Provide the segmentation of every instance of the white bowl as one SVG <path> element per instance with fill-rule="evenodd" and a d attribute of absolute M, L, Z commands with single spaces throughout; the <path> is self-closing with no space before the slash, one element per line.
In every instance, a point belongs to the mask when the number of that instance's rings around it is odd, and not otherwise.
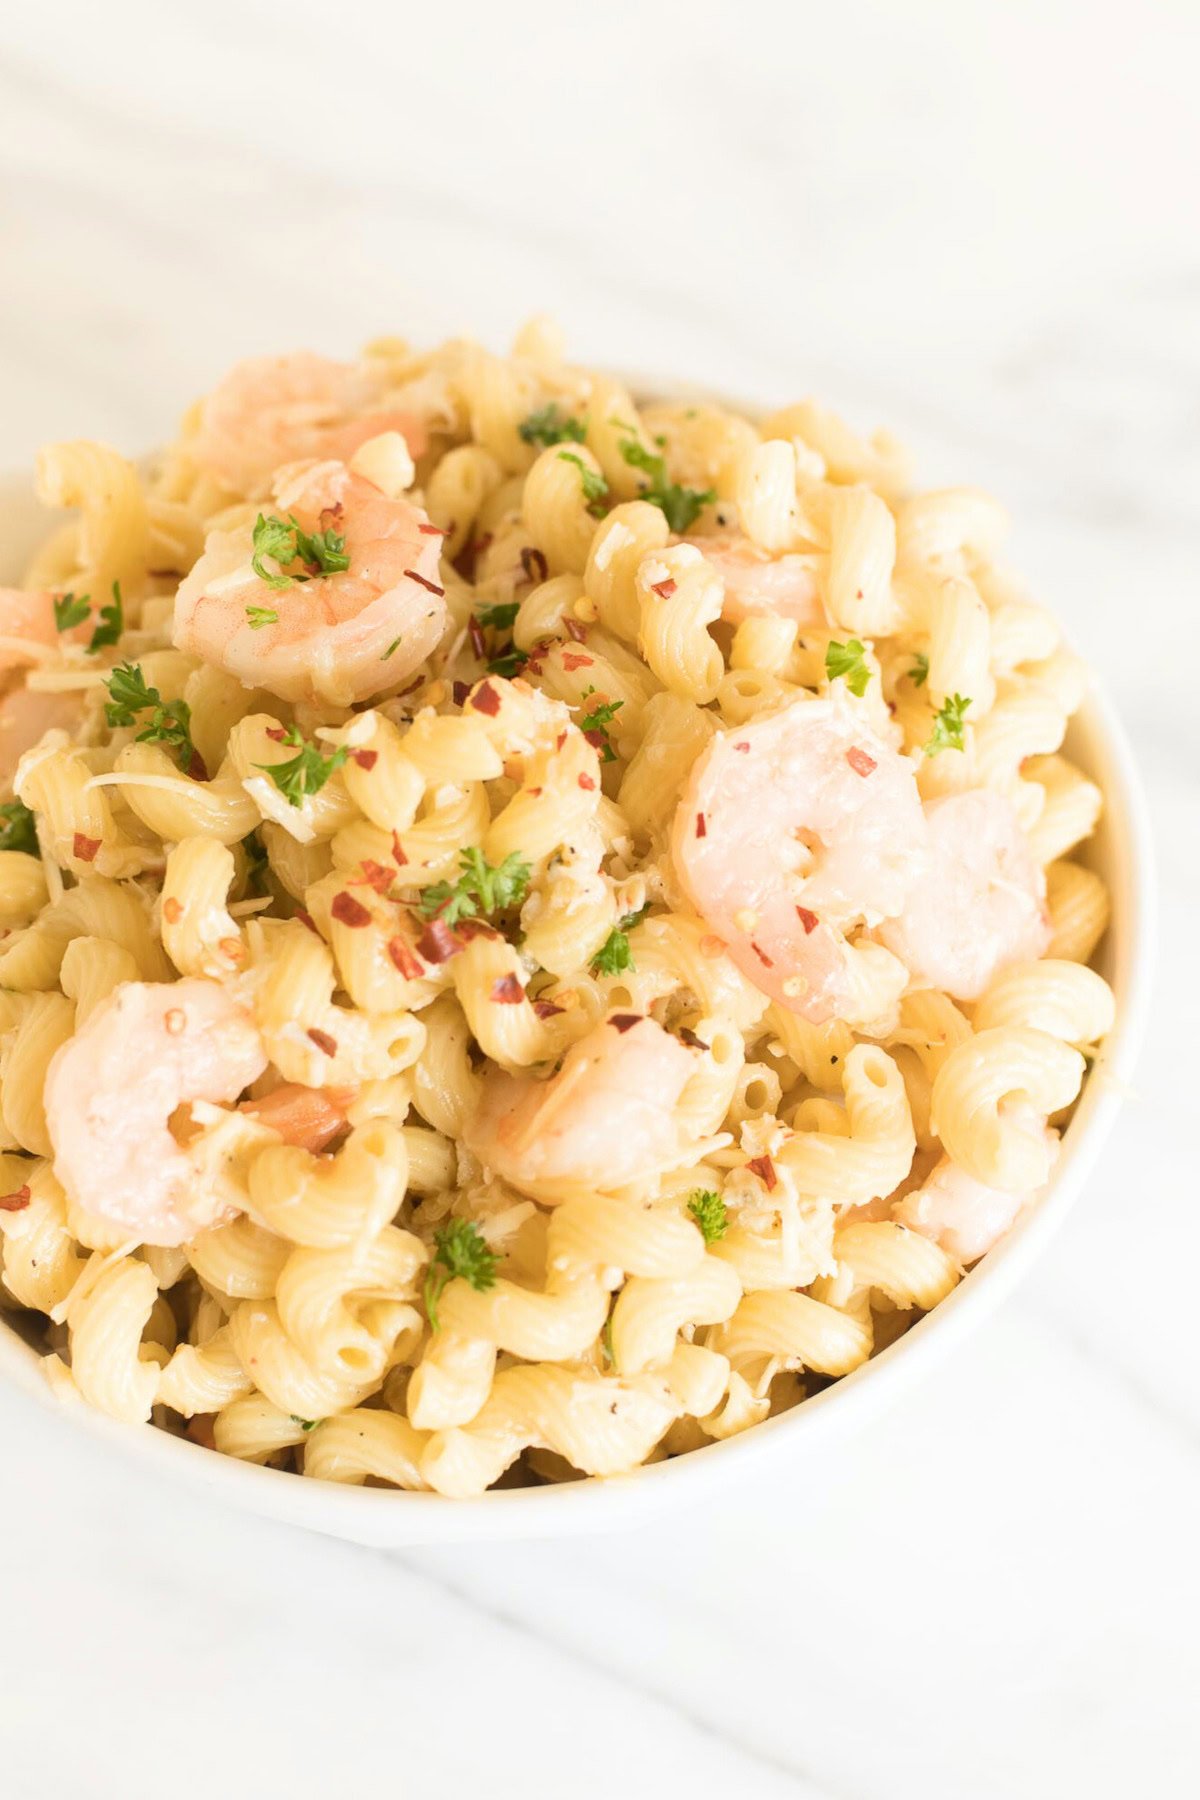
<path fill-rule="evenodd" d="M 1106 794 L 1105 818 L 1085 857 L 1107 880 L 1112 895 L 1112 923 L 1097 961 L 1117 994 L 1117 1019 L 1066 1132 L 1052 1187 L 944 1302 L 874 1359 L 796 1408 L 733 1438 L 622 1477 L 495 1492 L 470 1501 L 313 1481 L 216 1454 L 147 1426 L 121 1425 L 77 1401 L 61 1402 L 44 1377 L 39 1356 L 6 1324 L 0 1323 L 0 1375 L 31 1394 L 69 1423 L 123 1451 L 143 1478 L 160 1473 L 250 1511 L 362 1543 L 384 1546 L 561 1535 L 620 1528 L 677 1504 L 691 1504 L 723 1482 L 759 1480 L 771 1460 L 817 1455 L 832 1432 L 860 1423 L 886 1403 L 890 1390 L 946 1354 L 961 1334 L 978 1326 L 1027 1270 L 1082 1191 L 1122 1101 L 1143 1029 L 1151 974 L 1154 877 L 1146 815 L 1128 739 L 1107 698 L 1093 690 L 1072 724 L 1065 748 Z M 45 531 L 47 517 L 34 506 L 28 480 L 0 482 L 0 580 L 12 580 Z"/>

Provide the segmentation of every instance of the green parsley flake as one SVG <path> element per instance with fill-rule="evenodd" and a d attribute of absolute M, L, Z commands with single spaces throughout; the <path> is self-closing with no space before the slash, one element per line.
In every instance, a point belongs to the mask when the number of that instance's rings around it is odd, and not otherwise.
<path fill-rule="evenodd" d="M 925 685 L 929 671 L 929 660 L 927 655 L 923 653 L 917 653 L 912 667 L 908 672 L 913 685 L 919 688 Z"/>
<path fill-rule="evenodd" d="M 566 441 L 581 443 L 585 440 L 587 423 L 586 418 L 577 418 L 560 414 L 556 404 L 550 403 L 529 415 L 518 427 L 519 436 L 527 444 L 540 444 L 547 447 Z"/>
<path fill-rule="evenodd" d="M 648 905 L 638 911 L 624 916 L 610 933 L 591 963 L 592 972 L 600 975 L 615 976 L 636 970 L 627 933 L 638 924 L 648 911 Z"/>
<path fill-rule="evenodd" d="M 124 630 L 123 604 L 118 581 L 112 583 L 113 602 L 100 609 L 100 623 L 96 628 L 87 647 L 88 654 L 96 654 L 100 649 L 117 645 Z"/>
<path fill-rule="evenodd" d="M 397 636 L 390 644 L 382 656 L 381 660 L 389 660 L 402 641 L 402 637 Z"/>
<path fill-rule="evenodd" d="M 649 450 L 639 441 L 634 426 L 622 421 L 610 420 L 625 435 L 620 445 L 621 454 L 626 463 L 648 476 L 648 482 L 643 484 L 640 497 L 662 510 L 672 531 L 681 534 L 689 529 L 705 505 L 716 502 L 717 495 L 715 489 L 695 490 L 669 481 L 664 457 Z"/>
<path fill-rule="evenodd" d="M 838 678 L 844 679 L 849 690 L 855 697 L 862 697 L 869 683 L 871 671 L 865 661 L 865 647 L 859 639 L 852 638 L 843 644 L 832 640 L 827 646 L 825 664 L 827 678 L 831 681 Z"/>
<path fill-rule="evenodd" d="M 689 1198 L 687 1209 L 694 1219 L 702 1233 L 706 1244 L 711 1244 L 725 1235 L 728 1228 L 728 1218 L 726 1206 L 719 1194 L 710 1190 L 695 1190 Z"/>
<path fill-rule="evenodd" d="M 287 521 L 260 513 L 254 525 L 252 567 L 259 579 L 272 588 L 285 588 L 295 583 L 345 571 L 350 567 L 350 559 L 345 550 L 345 538 L 331 529 L 311 535 L 304 532 L 292 514 Z M 277 574 L 263 566 L 263 557 L 270 557 L 280 566 Z M 300 572 L 287 573 L 287 565 L 298 560 L 304 566 Z"/>
<path fill-rule="evenodd" d="M 964 750 L 964 717 L 966 711 L 972 703 L 970 697 L 964 697 L 956 693 L 946 700 L 935 716 L 933 733 L 923 747 L 926 756 L 933 756 L 948 748 L 960 751 Z"/>
<path fill-rule="evenodd" d="M 292 1422 L 299 1426 L 302 1431 L 306 1433 L 311 1432 L 315 1427 L 324 1421 L 318 1420 L 306 1420 L 297 1415 L 289 1415 Z"/>
<path fill-rule="evenodd" d="M 509 854 L 499 866 L 490 866 L 478 847 L 472 846 L 461 851 L 459 861 L 464 874 L 453 884 L 443 881 L 424 889 L 418 908 L 425 918 L 437 917 L 449 926 L 467 917 L 492 917 L 519 904 L 525 897 L 531 876 L 531 866 L 516 853 Z"/>
<path fill-rule="evenodd" d="M 616 753 L 611 744 L 607 727 L 624 704 L 620 699 L 615 702 L 601 702 L 579 720 L 580 729 L 597 750 L 603 763 L 610 763 L 616 761 Z M 588 686 L 583 693 L 580 700 L 586 701 L 597 692 L 594 686 Z"/>
<path fill-rule="evenodd" d="M 485 604 L 478 606 L 475 616 L 481 627 L 502 630 L 510 629 L 514 622 L 520 609 L 520 602 Z"/>
<path fill-rule="evenodd" d="M 40 853 L 33 812 L 18 799 L 0 805 L 0 850 L 19 852 L 38 857 Z"/>
<path fill-rule="evenodd" d="M 436 1233 L 434 1255 L 425 1279 L 424 1296 L 427 1315 L 433 1331 L 438 1331 L 437 1302 L 451 1279 L 463 1278 L 478 1292 L 494 1287 L 498 1257 L 488 1246 L 473 1221 L 453 1217 Z"/>
<path fill-rule="evenodd" d="M 190 734 L 190 707 L 181 699 L 164 702 L 158 689 L 147 685 L 141 666 L 128 662 L 116 665 L 105 683 L 110 697 L 105 709 L 108 723 L 113 727 L 130 727 L 139 722 L 140 715 L 150 712 L 150 720 L 136 734 L 137 741 L 158 742 L 175 752 L 177 764 L 184 773 L 204 778 L 204 765 L 195 748 Z"/>
<path fill-rule="evenodd" d="M 270 609 L 247 605 L 245 611 L 248 623 L 252 630 L 258 630 L 278 622 L 278 612 Z"/>
<path fill-rule="evenodd" d="M 307 741 L 296 726 L 292 725 L 283 732 L 277 741 L 298 751 L 296 756 L 284 762 L 255 765 L 269 775 L 291 806 L 300 807 L 306 799 L 320 791 L 337 768 L 346 762 L 349 752 L 345 746 L 340 746 L 327 756 L 318 746 Z"/>
<path fill-rule="evenodd" d="M 60 633 L 67 631 L 84 622 L 90 616 L 90 598 L 87 594 L 77 597 L 70 591 L 53 601 L 53 609 L 56 630 Z"/>
<path fill-rule="evenodd" d="M 608 491 L 607 483 L 602 474 L 588 466 L 579 455 L 572 452 L 558 451 L 559 459 L 573 464 L 579 469 L 582 489 L 588 512 L 593 516 L 599 517 L 604 513 L 603 500 Z"/>

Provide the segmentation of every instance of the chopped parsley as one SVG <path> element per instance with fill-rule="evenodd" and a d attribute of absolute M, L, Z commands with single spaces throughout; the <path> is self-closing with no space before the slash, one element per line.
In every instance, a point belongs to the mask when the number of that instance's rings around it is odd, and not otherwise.
<path fill-rule="evenodd" d="M 118 581 L 112 583 L 113 600 L 110 604 L 100 608 L 100 622 L 95 629 L 87 648 L 88 654 L 96 654 L 100 649 L 118 644 L 124 629 L 123 603 Z"/>
<path fill-rule="evenodd" d="M 397 636 L 389 645 L 383 654 L 381 660 L 389 660 L 402 641 L 402 637 Z"/>
<path fill-rule="evenodd" d="M 436 1233 L 434 1255 L 425 1279 L 424 1296 L 426 1311 L 432 1329 L 438 1331 L 437 1302 L 450 1280 L 461 1277 L 479 1292 L 489 1290 L 495 1282 L 498 1257 L 488 1246 L 473 1222 L 459 1218 L 453 1218 Z"/>
<path fill-rule="evenodd" d="M 255 893 L 261 895 L 265 891 L 265 872 L 268 866 L 268 855 L 258 830 L 252 830 L 241 842 L 246 858 L 246 876 L 247 886 Z"/>
<path fill-rule="evenodd" d="M 0 850 L 26 853 L 36 857 L 40 854 L 33 812 L 18 799 L 0 805 Z"/>
<path fill-rule="evenodd" d="M 90 598 L 87 594 L 77 597 L 70 591 L 53 600 L 53 611 L 56 630 L 60 633 L 67 631 L 84 622 L 90 616 Z"/>
<path fill-rule="evenodd" d="M 530 414 L 518 427 L 518 435 L 527 444 L 540 444 L 547 447 L 563 442 L 581 443 L 585 440 L 587 422 L 585 418 L 578 418 L 561 414 L 556 404 L 552 402 Z"/>
<path fill-rule="evenodd" d="M 487 672 L 508 679 L 514 678 L 524 668 L 529 660 L 527 653 L 511 644 L 508 648 L 489 661 L 486 665 Z"/>
<path fill-rule="evenodd" d="M 532 868 L 515 853 L 510 854 L 498 867 L 489 865 L 479 847 L 471 846 L 461 851 L 459 860 L 463 873 L 455 883 L 439 882 L 425 889 L 419 904 L 420 912 L 427 918 L 436 917 L 453 926 L 463 918 L 481 916 L 491 917 L 521 902 L 527 892 Z"/>
<path fill-rule="evenodd" d="M 638 911 L 625 916 L 611 932 L 590 964 L 594 974 L 616 976 L 636 969 L 627 933 L 641 921 L 649 907 L 644 907 Z"/>
<path fill-rule="evenodd" d="M 579 727 L 598 750 L 602 763 L 610 763 L 616 760 L 616 753 L 611 744 L 607 728 L 625 702 L 619 700 L 615 702 L 601 702 L 579 720 Z M 596 693 L 594 686 L 588 686 L 580 697 L 584 702 Z"/>
<path fill-rule="evenodd" d="M 662 510 L 672 531 L 678 533 L 685 533 L 694 522 L 705 505 L 715 502 L 717 495 L 715 489 L 695 490 L 668 480 L 665 458 L 647 449 L 640 441 L 633 426 L 614 419 L 613 424 L 626 435 L 620 443 L 621 454 L 626 463 L 648 477 L 648 481 L 642 485 L 641 498 Z"/>
<path fill-rule="evenodd" d="M 602 502 L 608 491 L 607 482 L 602 474 L 592 469 L 576 453 L 559 450 L 558 455 L 560 460 L 573 464 L 579 469 L 583 494 L 588 512 L 596 517 L 602 516 L 604 511 Z"/>
<path fill-rule="evenodd" d="M 305 533 L 292 514 L 287 521 L 260 513 L 254 526 L 252 567 L 258 578 L 272 588 L 284 588 L 298 582 L 345 571 L 350 567 L 350 559 L 345 550 L 345 537 L 330 529 L 314 534 Z M 280 573 L 273 573 L 262 565 L 267 555 L 279 565 Z M 287 573 L 287 565 L 298 561 L 304 566 L 301 572 Z"/>
<path fill-rule="evenodd" d="M 259 630 L 266 626 L 277 623 L 279 616 L 277 611 L 260 607 L 247 605 L 245 609 L 246 617 L 251 630 Z"/>
<path fill-rule="evenodd" d="M 297 1415 L 289 1415 L 291 1421 L 301 1428 L 306 1433 L 311 1431 L 324 1421 L 318 1420 L 306 1420 Z"/>
<path fill-rule="evenodd" d="M 956 693 L 946 700 L 935 716 L 933 733 L 923 747 L 926 756 L 933 756 L 948 748 L 962 751 L 964 747 L 964 714 L 971 704 L 971 699 Z"/>
<path fill-rule="evenodd" d="M 140 665 L 127 662 L 116 665 L 105 683 L 110 697 L 105 709 L 108 723 L 113 727 L 129 727 L 138 723 L 142 714 L 149 712 L 150 718 L 136 734 L 136 741 L 159 742 L 175 752 L 177 764 L 185 773 L 194 774 L 203 770 L 203 764 L 192 741 L 190 730 L 190 707 L 181 699 L 164 702 L 158 689 L 147 685 Z"/>
<path fill-rule="evenodd" d="M 728 1218 L 726 1206 L 719 1194 L 713 1190 L 697 1190 L 693 1192 L 688 1201 L 687 1209 L 697 1224 L 707 1244 L 711 1244 L 724 1236 L 728 1228 Z"/>
<path fill-rule="evenodd" d="M 832 641 L 827 645 L 825 663 L 827 677 L 830 681 L 843 677 L 849 690 L 855 697 L 862 697 L 869 683 L 871 671 L 865 661 L 865 647 L 859 639 L 852 638 L 843 643 Z"/>
<path fill-rule="evenodd" d="M 520 609 L 520 602 L 481 604 L 476 611 L 475 616 L 480 626 L 499 630 L 510 629 L 514 622 Z"/>
<path fill-rule="evenodd" d="M 929 671 L 929 657 L 923 653 L 917 653 L 912 667 L 908 672 L 913 684 L 918 688 L 924 686 L 927 680 Z"/>
<path fill-rule="evenodd" d="M 296 726 L 292 725 L 285 730 L 278 741 L 297 750 L 297 756 L 280 763 L 255 765 L 271 777 L 277 787 L 292 806 L 300 807 L 305 799 L 319 792 L 333 774 L 348 759 L 348 749 L 342 745 L 327 755 L 316 745 L 308 742 Z"/>

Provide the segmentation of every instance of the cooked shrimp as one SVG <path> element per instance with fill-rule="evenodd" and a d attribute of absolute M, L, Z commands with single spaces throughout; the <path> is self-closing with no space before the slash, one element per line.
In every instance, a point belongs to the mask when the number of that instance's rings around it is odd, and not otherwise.
<path fill-rule="evenodd" d="M 684 1153 L 675 1107 L 696 1066 L 696 1054 L 645 1015 L 618 1011 L 569 1048 L 559 1072 L 546 1081 L 494 1071 L 485 1080 L 480 1108 L 464 1129 L 468 1146 L 492 1172 L 527 1194 L 557 1201 L 570 1192 L 611 1191 L 674 1165 Z"/>
<path fill-rule="evenodd" d="M 55 1053 L 44 1085 L 46 1114 L 57 1179 L 80 1207 L 152 1245 L 175 1246 L 230 1215 L 229 1208 L 202 1179 L 196 1160 L 171 1132 L 172 1115 L 188 1102 L 231 1102 L 264 1071 L 267 1059 L 250 1014 L 221 985 L 200 977 L 172 983 L 125 982 L 89 1015 L 80 1030 Z"/>
<path fill-rule="evenodd" d="M 190 447 L 197 463 L 237 491 L 254 497 L 265 492 L 271 476 L 284 464 L 308 458 L 335 458 L 346 462 L 363 442 L 387 430 L 401 431 L 415 459 L 427 446 L 424 422 L 412 411 L 379 409 L 379 380 L 369 369 L 328 359 L 306 351 L 287 355 L 251 359 L 236 365 L 201 405 L 198 432 Z"/>
<path fill-rule="evenodd" d="M 357 1090 L 350 1088 L 309 1088 L 296 1083 L 284 1083 L 262 1097 L 242 1102 L 238 1108 L 279 1134 L 286 1144 L 304 1149 L 314 1154 L 323 1150 L 348 1127 L 347 1108 L 354 1100 Z"/>
<path fill-rule="evenodd" d="M 960 1000 L 978 999 L 1000 969 L 1015 961 L 1042 957 L 1051 941 L 1043 874 L 1032 854 L 1007 796 L 980 788 L 934 800 L 925 806 L 930 854 L 899 915 L 883 924 L 877 934 L 885 946 L 904 961 L 917 981 L 938 987 Z"/>
<path fill-rule="evenodd" d="M 892 1207 L 892 1219 L 937 1242 L 947 1253 L 966 1266 L 983 1256 L 1009 1229 L 1031 1195 L 1007 1193 L 984 1185 L 947 1158 L 941 1159 L 921 1187 L 908 1193 Z M 1029 1129 L 1057 1148 L 1057 1135 L 1027 1108 Z"/>
<path fill-rule="evenodd" d="M 0 670 L 24 667 L 46 660 L 44 653 L 64 644 L 86 642 L 95 625 L 90 616 L 81 624 L 61 632 L 57 628 L 54 611 L 54 596 L 47 590 L 24 590 L 0 587 Z"/>
<path fill-rule="evenodd" d="M 847 698 L 795 702 L 775 715 L 718 735 L 694 766 L 675 816 L 671 849 L 676 872 L 689 899 L 746 976 L 781 1005 L 818 1023 L 835 1014 L 848 989 L 847 928 L 860 920 L 872 925 L 901 911 L 922 855 L 926 830 L 911 763 L 881 740 Z"/>
<path fill-rule="evenodd" d="M 81 694 L 46 692 L 21 687 L 11 690 L 0 702 L 0 789 L 9 790 L 21 756 L 36 746 L 48 731 L 61 728 L 74 737 L 82 716 L 84 704 Z"/>
<path fill-rule="evenodd" d="M 434 650 L 447 617 L 439 571 L 440 534 L 407 499 L 386 497 L 374 484 L 337 462 L 323 462 L 285 475 L 275 487 L 276 512 L 285 522 L 294 518 L 309 535 L 333 530 L 343 540 L 348 569 L 273 588 L 252 570 L 253 536 L 250 526 L 209 534 L 204 553 L 177 592 L 173 641 L 177 647 L 225 669 L 248 687 L 264 687 L 287 701 L 311 700 L 346 706 L 397 684 Z"/>
<path fill-rule="evenodd" d="M 776 616 L 793 620 L 802 625 L 823 625 L 827 623 L 819 592 L 814 557 L 793 552 L 772 558 L 745 537 L 715 536 L 687 538 L 722 576 L 725 590 L 722 618 L 736 625 L 751 616 Z"/>

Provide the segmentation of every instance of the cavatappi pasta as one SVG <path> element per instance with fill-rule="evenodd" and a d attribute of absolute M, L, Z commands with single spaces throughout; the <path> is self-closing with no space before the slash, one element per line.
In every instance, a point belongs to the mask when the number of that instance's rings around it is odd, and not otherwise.
<path fill-rule="evenodd" d="M 913 492 L 899 448 L 805 401 L 763 418 L 644 396 L 565 361 L 558 332 L 537 320 L 505 359 L 458 340 L 426 353 L 386 338 L 350 365 L 301 354 L 242 364 L 187 416 L 180 438 L 148 469 L 97 443 L 52 444 L 38 459 L 40 497 L 76 515 L 45 542 L 21 589 L 0 590 L 0 1254 L 0 1302 L 43 1346 L 57 1383 L 122 1421 L 150 1422 L 223 1454 L 320 1479 L 473 1496 L 492 1486 L 616 1474 L 735 1435 L 855 1369 L 945 1297 L 1044 1187 L 1088 1064 L 1113 1021 L 1112 993 L 1088 963 L 1108 924 L 1108 895 L 1085 858 L 1103 796 L 1062 750 L 1084 679 L 1056 626 L 996 561 L 1004 514 L 976 489 Z"/>

